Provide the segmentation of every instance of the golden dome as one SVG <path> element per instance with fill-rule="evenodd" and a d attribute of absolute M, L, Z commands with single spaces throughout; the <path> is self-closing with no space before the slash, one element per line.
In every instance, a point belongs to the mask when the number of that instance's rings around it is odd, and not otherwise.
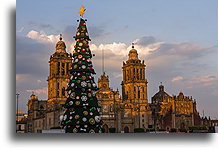
<path fill-rule="evenodd" d="M 135 50 L 133 45 L 132 48 L 129 52 L 128 57 L 129 55 L 129 60 L 138 60 L 138 54 L 136 48 Z"/>
<path fill-rule="evenodd" d="M 56 47 L 56 52 L 60 53 L 61 52 L 66 52 L 65 48 L 66 49 L 65 41 L 64 43 L 62 40 L 62 36 L 60 33 L 60 41 L 57 42 Z"/>
<path fill-rule="evenodd" d="M 128 52 L 131 53 L 137 53 L 137 50 L 136 49 L 132 49 Z"/>

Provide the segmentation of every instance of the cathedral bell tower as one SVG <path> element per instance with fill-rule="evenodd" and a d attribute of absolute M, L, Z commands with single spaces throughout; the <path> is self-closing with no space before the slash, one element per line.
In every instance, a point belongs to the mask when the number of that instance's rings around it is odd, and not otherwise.
<path fill-rule="evenodd" d="M 123 100 L 125 100 L 132 103 L 147 103 L 147 79 L 145 79 L 145 68 L 144 59 L 141 63 L 141 60 L 139 60 L 137 51 L 138 50 L 134 49 L 134 44 L 132 44 L 132 48 L 129 52 L 128 56 L 128 60 L 125 62 L 123 62 L 123 68 L 122 66 L 123 74 L 123 80 L 121 84 L 122 86 L 122 90 Z"/>
<path fill-rule="evenodd" d="M 48 108 L 50 108 L 51 109 L 54 104 L 54 103 L 63 104 L 65 103 L 67 96 L 67 92 L 65 91 L 70 78 L 69 70 L 71 66 L 72 62 L 72 57 L 66 51 L 66 46 L 64 42 L 62 40 L 62 35 L 60 35 L 60 39 L 57 43 L 56 45 L 56 49 L 55 53 L 50 56 L 49 67 L 50 65 L 50 73 L 47 80 L 48 82 Z"/>

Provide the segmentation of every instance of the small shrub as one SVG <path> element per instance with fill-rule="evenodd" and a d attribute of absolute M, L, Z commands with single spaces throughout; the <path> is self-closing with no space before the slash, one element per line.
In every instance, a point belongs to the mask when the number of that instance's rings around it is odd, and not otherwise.
<path fill-rule="evenodd" d="M 116 128 L 109 128 L 109 132 L 111 133 L 115 133 L 116 132 Z"/>
<path fill-rule="evenodd" d="M 145 132 L 143 128 L 135 128 L 134 131 L 136 133 L 141 133 Z"/>

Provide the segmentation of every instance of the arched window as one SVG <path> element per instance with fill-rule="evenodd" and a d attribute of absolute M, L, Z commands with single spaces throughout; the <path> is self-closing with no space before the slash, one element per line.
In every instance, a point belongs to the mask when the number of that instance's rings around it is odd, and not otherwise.
<path fill-rule="evenodd" d="M 56 68 L 57 72 L 57 75 L 61 74 L 60 73 L 60 62 L 58 62 L 57 65 L 57 70 Z"/>
<path fill-rule="evenodd" d="M 59 83 L 57 81 L 57 90 L 56 88 L 57 93 L 57 97 L 59 97 Z"/>
<path fill-rule="evenodd" d="M 103 125 L 104 133 L 108 133 L 108 125 L 106 124 Z"/>
<path fill-rule="evenodd" d="M 62 90 L 62 96 L 65 96 L 65 87 L 63 87 Z"/>

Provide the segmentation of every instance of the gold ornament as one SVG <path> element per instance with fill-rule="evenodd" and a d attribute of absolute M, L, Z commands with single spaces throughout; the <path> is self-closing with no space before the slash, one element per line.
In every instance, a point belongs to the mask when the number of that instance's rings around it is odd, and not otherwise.
<path fill-rule="evenodd" d="M 89 112 L 85 111 L 83 113 L 85 116 L 89 114 L 87 113 Z"/>
<path fill-rule="evenodd" d="M 92 118 L 89 119 L 90 124 L 94 125 L 95 124 L 95 120 Z"/>
<path fill-rule="evenodd" d="M 73 133 L 77 133 L 78 131 L 75 127 L 73 130 Z"/>
<path fill-rule="evenodd" d="M 82 76 L 82 80 L 85 80 L 86 78 L 86 76 Z"/>
<path fill-rule="evenodd" d="M 96 132 L 92 129 L 88 132 L 90 133 L 94 133 Z"/>
<path fill-rule="evenodd" d="M 74 104 L 79 105 L 80 103 L 80 101 L 76 101 L 76 103 Z"/>
<path fill-rule="evenodd" d="M 75 115 L 75 119 L 79 119 L 80 116 L 79 115 Z"/>

